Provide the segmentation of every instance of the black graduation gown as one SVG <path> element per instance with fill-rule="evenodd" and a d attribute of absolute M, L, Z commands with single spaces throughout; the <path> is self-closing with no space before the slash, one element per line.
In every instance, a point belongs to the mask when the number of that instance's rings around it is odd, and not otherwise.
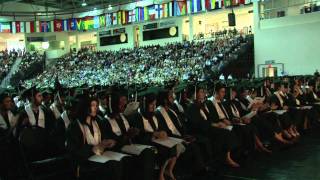
<path fill-rule="evenodd" d="M 155 165 L 155 158 L 156 156 L 154 150 L 150 149 L 145 149 L 139 156 L 133 155 L 130 162 L 126 164 L 125 170 L 130 177 L 127 177 L 127 179 L 133 179 L 150 180 L 153 178 L 153 174 Z M 120 116 L 118 116 L 113 119 L 110 121 L 115 121 L 119 127 L 120 131 L 121 131 L 121 135 L 118 135 L 113 132 L 111 124 L 110 124 L 107 119 L 106 128 L 106 132 L 109 138 L 110 137 L 111 137 L 117 141 L 117 150 L 121 152 L 121 148 L 125 145 L 129 145 L 131 143 L 137 143 L 137 140 L 134 138 L 130 140 L 127 136 L 127 131 L 125 126 L 124 121 Z"/>
<path fill-rule="evenodd" d="M 186 112 L 186 115 L 188 119 L 188 123 L 190 128 L 190 132 L 193 134 L 198 134 L 205 137 L 209 138 L 212 146 L 214 156 L 213 158 L 222 162 L 224 162 L 226 156 L 226 152 L 236 150 L 239 144 L 237 138 L 234 133 L 228 130 L 215 127 L 212 126 L 212 123 L 215 122 L 210 115 L 206 110 L 203 110 L 207 118 L 208 119 L 204 119 L 200 112 L 201 107 L 203 104 L 192 103 L 189 107 Z"/>
<path fill-rule="evenodd" d="M 147 132 L 144 126 L 142 115 L 141 113 L 137 112 L 131 116 L 130 120 L 132 123 L 132 127 L 138 128 L 140 131 L 138 136 L 136 139 L 137 143 L 141 144 L 150 145 L 151 145 L 157 148 L 157 154 L 156 159 L 159 166 L 163 166 L 167 160 L 173 157 L 177 156 L 177 151 L 176 147 L 170 148 L 160 145 L 156 143 L 152 142 L 153 134 L 153 132 Z M 153 120 L 149 120 L 154 132 L 163 130 L 163 129 L 159 123 L 158 125 L 158 129 L 156 126 L 153 122 Z"/>
<path fill-rule="evenodd" d="M 73 121 L 69 126 L 67 132 L 67 148 L 76 166 L 80 168 L 79 171 L 80 177 L 88 178 L 85 176 L 89 174 L 92 176 L 90 178 L 103 179 L 122 180 L 123 167 L 122 162 L 113 161 L 109 161 L 106 163 L 99 163 L 88 161 L 88 158 L 95 154 L 92 150 L 93 146 L 86 143 L 84 143 L 84 139 L 83 134 L 77 121 Z M 96 120 L 98 124 L 100 130 L 101 136 L 101 140 L 106 139 L 111 139 L 105 135 L 107 135 L 106 130 L 106 124 L 101 119 L 97 118 Z"/>
<path fill-rule="evenodd" d="M 194 142 L 188 143 L 184 143 L 185 148 L 186 146 L 186 150 L 179 158 L 179 162 L 178 160 L 177 166 L 184 170 L 186 172 L 190 172 L 197 173 L 204 169 L 206 165 L 204 159 L 206 158 L 202 155 L 207 155 L 201 153 L 205 151 L 206 150 L 201 150 L 201 142 L 198 146 L 197 140 Z M 160 111 L 156 111 L 156 113 L 155 113 L 159 123 L 163 129 L 167 132 L 168 136 L 180 138 L 182 139 L 187 135 L 186 132 L 185 126 L 183 126 L 183 122 L 179 119 L 178 114 L 174 114 L 173 112 L 169 111 L 167 111 L 169 117 L 172 122 L 177 129 L 179 131 L 180 135 L 173 134 Z"/>

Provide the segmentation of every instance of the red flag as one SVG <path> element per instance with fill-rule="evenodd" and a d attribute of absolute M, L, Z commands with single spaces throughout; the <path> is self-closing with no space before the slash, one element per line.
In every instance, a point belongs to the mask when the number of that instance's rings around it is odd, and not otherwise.
<path fill-rule="evenodd" d="M 55 32 L 59 32 L 63 31 L 63 26 L 62 22 L 63 24 L 62 20 L 54 20 L 54 30 Z"/>
<path fill-rule="evenodd" d="M 16 21 L 15 23 L 16 29 L 16 33 L 20 33 L 21 32 L 21 28 L 20 21 Z"/>
<path fill-rule="evenodd" d="M 32 21 L 30 23 L 30 31 L 31 33 L 35 32 L 35 23 L 36 22 Z"/>

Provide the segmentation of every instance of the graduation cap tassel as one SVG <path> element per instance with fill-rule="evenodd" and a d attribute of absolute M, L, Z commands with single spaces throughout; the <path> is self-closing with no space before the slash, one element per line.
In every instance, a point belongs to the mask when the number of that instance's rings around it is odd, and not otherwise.
<path fill-rule="evenodd" d="M 196 100 L 197 90 L 197 86 L 195 86 L 194 99 L 195 100 Z"/>
<path fill-rule="evenodd" d="M 135 102 L 137 102 L 137 90 L 135 93 Z"/>
<path fill-rule="evenodd" d="M 110 113 L 112 113 L 111 100 L 111 95 L 109 95 L 109 99 L 108 103 L 109 105 L 109 109 Z"/>

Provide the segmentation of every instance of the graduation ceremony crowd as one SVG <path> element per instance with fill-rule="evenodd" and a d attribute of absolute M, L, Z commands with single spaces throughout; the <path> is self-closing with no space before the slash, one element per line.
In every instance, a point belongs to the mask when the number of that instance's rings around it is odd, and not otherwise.
<path fill-rule="evenodd" d="M 24 175 L 33 177 L 46 167 L 50 167 L 47 173 L 57 172 L 59 168 L 52 168 L 56 165 L 62 166 L 63 170 L 83 179 L 112 179 L 116 180 L 129 179 L 181 179 L 185 178 L 208 179 L 226 165 L 233 168 L 240 168 L 242 161 L 256 151 L 263 153 L 270 153 L 278 146 L 293 146 L 309 128 L 318 128 L 320 107 L 320 101 L 318 87 L 320 79 L 317 75 L 310 77 L 285 77 L 278 79 L 239 80 L 227 83 L 223 81 L 185 82 L 171 81 L 160 87 L 151 87 L 138 93 L 131 90 L 122 85 L 116 85 L 104 87 L 80 88 L 64 88 L 57 82 L 53 91 L 46 90 L 42 92 L 33 87 L 22 92 L 19 99 L 12 99 L 13 94 L 2 93 L 0 97 L 0 106 L 1 114 L 0 118 L 1 148 L 1 169 L 5 170 L 1 176 L 13 178 L 20 173 Z M 109 156 L 119 157 L 103 163 L 93 157 L 100 157 L 105 152 L 109 152 Z"/>
<path fill-rule="evenodd" d="M 30 87 L 36 83 L 39 87 L 53 87 L 55 81 L 54 77 L 59 76 L 61 82 L 64 86 L 71 87 L 80 86 L 83 84 L 87 84 L 91 86 L 96 85 L 107 85 L 115 83 L 132 84 L 150 83 L 155 84 L 161 84 L 171 79 L 187 79 L 191 74 L 203 78 L 210 76 L 214 72 L 220 72 L 222 67 L 228 62 L 237 58 L 239 54 L 245 53 L 249 42 L 249 36 L 243 35 L 234 30 L 218 32 L 211 39 L 204 41 L 199 41 L 176 43 L 168 44 L 164 46 L 155 45 L 130 49 L 124 49 L 117 51 L 96 51 L 86 48 L 76 52 L 71 53 L 66 56 L 59 59 L 56 65 L 52 68 L 48 69 L 34 78 L 29 80 L 24 81 L 23 86 Z"/>

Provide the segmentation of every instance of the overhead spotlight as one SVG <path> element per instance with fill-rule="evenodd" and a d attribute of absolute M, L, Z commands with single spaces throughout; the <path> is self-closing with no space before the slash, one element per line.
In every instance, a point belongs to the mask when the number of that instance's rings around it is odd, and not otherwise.
<path fill-rule="evenodd" d="M 108 10 L 112 10 L 112 8 L 111 3 L 110 5 L 109 3 Z"/>
<path fill-rule="evenodd" d="M 94 6 L 94 10 L 97 10 L 96 6 L 95 8 Z"/>
<path fill-rule="evenodd" d="M 85 0 L 83 0 L 82 4 L 80 5 L 84 7 L 85 6 L 87 6 L 87 4 Z"/>

